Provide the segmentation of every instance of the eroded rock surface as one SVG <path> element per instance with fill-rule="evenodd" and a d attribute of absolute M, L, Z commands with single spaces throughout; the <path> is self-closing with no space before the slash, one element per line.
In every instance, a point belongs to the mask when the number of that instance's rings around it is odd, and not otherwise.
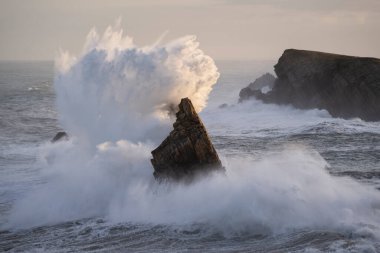
<path fill-rule="evenodd" d="M 334 117 L 349 118 L 353 118 L 358 117 L 364 120 L 371 121 L 380 121 L 380 59 L 348 56 L 302 50 L 288 49 L 283 53 L 275 67 L 275 72 L 278 77 L 272 90 L 265 94 L 258 90 L 254 91 L 249 95 L 268 103 L 290 104 L 297 108 L 306 109 L 312 108 L 325 109 Z"/>
<path fill-rule="evenodd" d="M 189 98 L 183 98 L 179 105 L 179 110 L 176 114 L 176 121 L 173 125 L 174 128 L 169 135 L 152 153 L 153 158 L 151 162 L 154 168 L 154 175 L 157 180 L 191 181 L 196 177 L 205 173 L 216 171 L 224 172 L 224 168 L 201 120 L 195 110 Z"/>
<path fill-rule="evenodd" d="M 268 91 L 272 89 L 276 80 L 276 77 L 269 73 L 266 73 L 260 77 L 255 80 L 255 81 L 251 83 L 246 87 L 241 90 L 239 94 L 239 100 L 240 102 L 254 95 L 254 91 L 260 90 L 261 92 L 264 87 Z"/>

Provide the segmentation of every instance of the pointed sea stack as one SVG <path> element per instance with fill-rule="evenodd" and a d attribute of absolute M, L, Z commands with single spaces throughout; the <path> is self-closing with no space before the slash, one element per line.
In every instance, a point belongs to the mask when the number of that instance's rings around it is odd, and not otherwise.
<path fill-rule="evenodd" d="M 151 162 L 154 168 L 154 177 L 158 180 L 184 181 L 189 182 L 199 175 L 216 171 L 224 172 L 225 170 L 201 120 L 195 110 L 190 99 L 184 97 L 179 104 L 179 110 L 176 114 L 176 121 L 173 125 L 174 128 L 169 135 L 152 153 L 153 158 Z"/>

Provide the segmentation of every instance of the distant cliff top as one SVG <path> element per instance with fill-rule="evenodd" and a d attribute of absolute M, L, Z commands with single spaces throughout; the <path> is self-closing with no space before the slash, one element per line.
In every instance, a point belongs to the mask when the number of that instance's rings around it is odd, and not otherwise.
<path fill-rule="evenodd" d="M 316 108 L 321 109 L 326 109 L 333 117 L 352 118 L 358 117 L 364 120 L 372 121 L 376 121 L 380 120 L 380 59 L 375 58 L 351 56 L 304 50 L 288 49 L 283 53 L 278 62 L 274 67 L 275 72 L 277 76 L 273 89 L 269 92 L 265 94 L 259 91 L 247 92 L 241 92 L 240 99 L 246 99 L 247 96 L 253 96 L 267 103 L 286 104 L 290 104 L 297 108 L 306 109 Z"/>
<path fill-rule="evenodd" d="M 338 54 L 323 52 L 308 50 L 290 49 L 286 49 L 283 53 L 282 57 L 283 56 L 289 57 L 290 56 L 299 56 L 316 57 L 320 57 L 326 59 L 330 58 L 339 59 L 361 59 L 374 60 L 380 63 L 380 59 L 371 57 L 367 57 L 353 56 Z"/>

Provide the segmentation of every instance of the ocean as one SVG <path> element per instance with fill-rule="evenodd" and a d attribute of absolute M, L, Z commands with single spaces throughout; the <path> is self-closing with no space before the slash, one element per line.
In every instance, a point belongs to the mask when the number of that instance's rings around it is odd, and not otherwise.
<path fill-rule="evenodd" d="M 121 102 L 121 108 L 92 95 L 94 91 L 82 87 L 84 96 L 68 93 L 54 86 L 54 82 L 61 82 L 55 78 L 54 62 L 0 62 L 0 251 L 15 252 L 286 252 L 380 252 L 380 122 L 365 122 L 359 119 L 346 120 L 332 117 L 324 110 L 299 110 L 291 107 L 266 104 L 253 100 L 238 104 L 238 91 L 266 72 L 273 72 L 274 61 L 215 61 L 221 75 L 210 93 L 208 102 L 200 114 L 226 169 L 226 176 L 215 175 L 190 185 L 158 185 L 153 178 L 153 168 L 149 165 L 150 152 L 168 133 L 173 120 L 148 128 L 151 122 L 140 115 L 123 117 L 125 106 L 135 106 Z M 49 143 L 55 134 L 63 130 L 88 137 L 84 143 L 74 137 L 67 142 Z M 149 104 L 150 95 L 134 91 L 135 103 Z M 107 118 L 99 123 L 101 129 L 93 128 L 93 118 Z M 77 96 L 81 105 L 62 98 Z M 107 107 L 94 107 L 101 102 Z M 98 113 L 92 118 L 92 109 Z"/>

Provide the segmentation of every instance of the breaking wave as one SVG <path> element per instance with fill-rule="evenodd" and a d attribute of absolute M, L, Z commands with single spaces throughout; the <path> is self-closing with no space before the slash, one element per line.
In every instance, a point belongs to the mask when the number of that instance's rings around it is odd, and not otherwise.
<path fill-rule="evenodd" d="M 71 56 L 67 53 L 62 53 L 56 61 L 57 71 L 55 82 L 57 98 L 57 108 L 62 126 L 73 135 L 83 137 L 95 144 L 107 141 L 116 141 L 120 139 L 126 139 L 134 141 L 162 138 L 162 134 L 158 136 L 159 129 L 167 128 L 168 116 L 175 108 L 183 97 L 189 97 L 198 113 L 206 106 L 208 96 L 219 76 L 214 61 L 201 50 L 195 36 L 187 36 L 162 45 L 156 43 L 152 46 L 140 47 L 135 46 L 131 37 L 124 36 L 119 22 L 113 27 L 108 27 L 103 35 L 99 36 L 95 29 L 90 32 L 85 43 L 83 54 L 78 58 Z"/>
<path fill-rule="evenodd" d="M 226 233 L 247 231 L 258 233 L 280 233 L 290 229 L 309 228 L 330 228 L 348 230 L 380 238 L 378 233 L 380 224 L 380 197 L 377 190 L 346 177 L 332 177 L 326 169 L 327 163 L 318 153 L 305 146 L 286 146 L 279 154 L 267 153 L 257 159 L 250 157 L 222 158 L 227 171 L 227 176 L 213 175 L 191 185 L 160 185 L 153 180 L 150 162 L 150 151 L 155 148 L 170 130 L 172 121 L 170 113 L 183 97 L 189 97 L 199 112 L 206 106 L 208 96 L 219 75 L 213 60 L 199 49 L 199 44 L 193 36 L 184 37 L 163 45 L 157 44 L 145 47 L 138 47 L 133 44 L 132 38 L 125 36 L 119 26 L 108 28 L 102 37 L 93 30 L 88 36 L 83 54 L 77 58 L 64 53 L 58 58 L 55 85 L 57 97 L 57 108 L 62 126 L 72 137 L 68 142 L 48 143 L 39 148 L 39 162 L 43 168 L 41 172 L 45 181 L 14 204 L 7 226 L 11 228 L 29 227 L 97 216 L 107 217 L 110 222 L 132 222 L 160 224 L 184 224 L 205 223 Z M 232 114 L 239 113 L 231 109 Z"/>

